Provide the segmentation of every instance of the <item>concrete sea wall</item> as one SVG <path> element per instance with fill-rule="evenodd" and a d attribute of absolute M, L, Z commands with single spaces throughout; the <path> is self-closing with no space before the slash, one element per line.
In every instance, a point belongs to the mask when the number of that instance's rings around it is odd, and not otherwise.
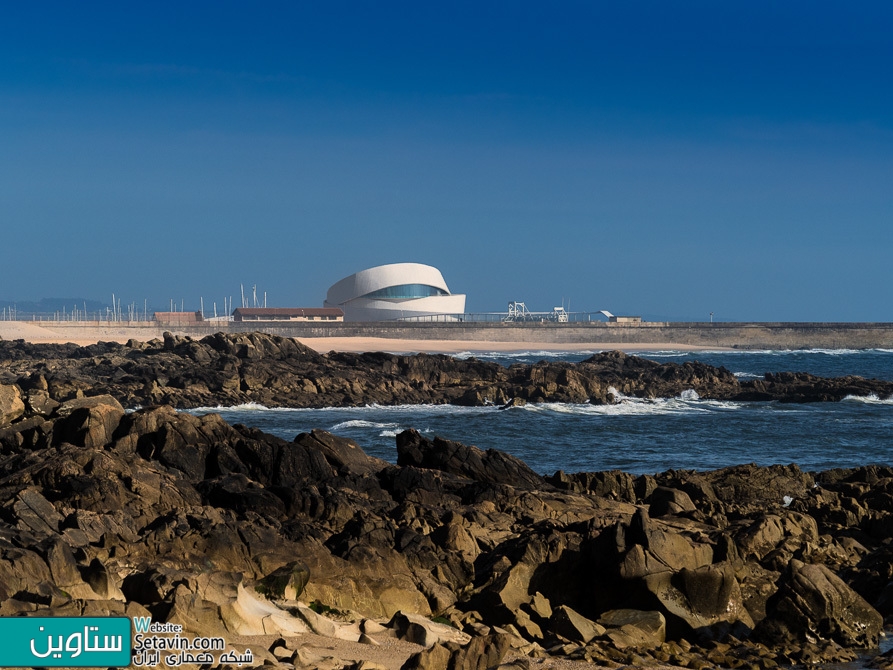
<path fill-rule="evenodd" d="M 673 344 L 702 347 L 722 347 L 748 349 L 788 349 L 817 348 L 840 349 L 893 348 L 893 323 L 845 323 L 767 322 L 715 323 L 696 322 L 590 323 L 336 323 L 320 324 L 301 322 L 268 324 L 256 323 L 236 323 L 207 325 L 159 326 L 153 322 L 117 323 L 61 322 L 34 322 L 74 341 L 83 338 L 89 330 L 101 329 L 105 338 L 118 340 L 131 338 L 145 340 L 161 336 L 164 331 L 198 337 L 221 331 L 230 333 L 259 331 L 296 338 L 351 337 L 415 340 L 437 340 L 518 343 L 532 342 L 554 344 L 592 344 L 594 348 L 604 344 Z"/>

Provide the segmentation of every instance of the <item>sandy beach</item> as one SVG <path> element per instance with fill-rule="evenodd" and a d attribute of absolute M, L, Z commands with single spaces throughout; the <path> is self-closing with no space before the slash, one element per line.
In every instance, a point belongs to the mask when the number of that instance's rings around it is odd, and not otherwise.
<path fill-rule="evenodd" d="M 540 351 L 545 352 L 592 351 L 620 350 L 629 352 L 670 350 L 685 351 L 698 351 L 706 348 L 669 342 L 642 344 L 620 343 L 594 343 L 512 342 L 462 340 L 423 340 L 364 337 L 325 337 L 321 338 L 297 338 L 304 344 L 319 352 L 363 352 L 382 351 L 394 353 L 433 353 L 456 354 L 462 353 Z M 148 340 L 161 335 L 161 329 L 131 328 L 124 326 L 106 326 L 77 328 L 77 337 L 57 332 L 52 327 L 17 321 L 0 321 L 0 339 L 7 340 L 23 339 L 33 343 L 72 343 L 84 346 L 96 343 L 100 341 L 126 343 L 129 339 Z M 710 351 L 722 348 L 709 347 Z"/>
<path fill-rule="evenodd" d="M 125 343 L 132 338 L 145 341 L 161 335 L 161 329 L 128 328 L 123 326 L 80 327 L 76 329 L 77 336 L 73 337 L 69 334 L 58 332 L 51 327 L 20 321 L 0 321 L 0 340 L 15 340 L 20 339 L 37 344 L 57 344 L 72 343 L 82 346 L 86 346 L 101 341 L 110 342 Z"/>

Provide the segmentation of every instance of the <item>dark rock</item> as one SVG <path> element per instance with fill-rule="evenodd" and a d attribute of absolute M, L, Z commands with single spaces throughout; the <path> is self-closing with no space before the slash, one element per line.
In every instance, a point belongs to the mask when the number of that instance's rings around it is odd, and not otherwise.
<path fill-rule="evenodd" d="M 529 605 L 531 611 L 541 619 L 546 620 L 550 619 L 553 613 L 550 601 L 540 593 L 536 592 L 533 596 Z"/>
<path fill-rule="evenodd" d="M 49 370 L 43 380 L 50 398 L 58 401 L 81 397 L 89 390 L 91 394 L 110 393 L 128 406 L 160 404 L 189 407 L 259 402 L 269 406 L 309 407 L 412 403 L 501 404 L 509 401 L 602 402 L 618 399 L 610 389 L 640 398 L 674 397 L 691 390 L 703 398 L 730 400 L 779 400 L 791 402 L 834 401 L 850 395 L 889 397 L 893 392 L 893 383 L 854 377 L 827 379 L 796 373 L 767 374 L 765 379 L 741 383 L 730 371 L 694 362 L 661 364 L 618 352 L 603 352 L 577 364 L 557 362 L 502 367 L 495 363 L 430 355 L 400 356 L 379 353 L 361 354 L 334 353 L 320 355 L 292 339 L 258 333 L 215 334 L 199 340 L 167 334 L 166 338 L 139 345 L 104 343 L 81 348 L 73 345 L 34 345 L 20 341 L 0 344 L 0 364 L 17 376 L 22 387 L 36 388 L 37 365 Z"/>
<path fill-rule="evenodd" d="M 442 623 L 437 623 L 419 615 L 400 611 L 394 614 L 387 626 L 394 632 L 397 638 L 418 644 L 425 647 L 431 647 L 438 644 L 453 641 L 466 642 L 470 639 L 468 635 Z"/>
<path fill-rule="evenodd" d="M 786 496 L 793 500 L 807 498 L 815 483 L 811 475 L 804 473 L 796 466 L 774 466 L 762 467 L 749 464 L 729 467 L 709 472 L 681 471 L 670 471 L 659 476 L 659 485 L 677 489 L 688 494 L 693 503 L 704 509 L 714 508 L 718 502 L 727 511 L 737 511 L 747 514 L 780 508 Z"/>
<path fill-rule="evenodd" d="M 569 607 L 563 605 L 554 609 L 550 622 L 550 631 L 568 640 L 585 644 L 589 642 L 594 638 L 599 637 L 605 634 L 605 627 L 581 615 Z"/>
<path fill-rule="evenodd" d="M 124 601 L 125 599 L 117 580 L 115 577 L 98 558 L 94 558 L 84 571 L 84 579 L 98 596 L 102 599 L 110 600 L 114 599 Z"/>
<path fill-rule="evenodd" d="M 32 389 L 27 391 L 26 397 L 27 409 L 32 413 L 47 416 L 51 415 L 61 404 L 51 398 L 47 390 L 43 389 Z"/>
<path fill-rule="evenodd" d="M 688 512 L 693 512 L 697 509 L 688 494 L 683 491 L 666 487 L 658 487 L 652 493 L 650 497 L 649 516 L 654 517 L 659 517 L 669 515 L 676 515 Z"/>
<path fill-rule="evenodd" d="M 20 524 L 32 531 L 40 533 L 58 533 L 63 517 L 49 501 L 35 488 L 28 488 L 20 491 L 12 508 Z"/>
<path fill-rule="evenodd" d="M 644 497 L 644 490 L 641 485 L 645 481 L 642 477 L 636 478 L 629 474 L 619 471 L 611 471 L 576 473 L 569 475 L 560 471 L 545 479 L 548 483 L 559 488 L 580 493 L 589 493 L 599 497 L 606 497 L 634 503 Z"/>
<path fill-rule="evenodd" d="M 367 455 L 354 441 L 336 436 L 325 431 L 313 430 L 310 434 L 302 433 L 295 438 L 294 442 L 303 446 L 309 450 L 320 452 L 335 469 L 349 473 L 359 475 L 376 474 L 390 465 L 387 462 Z"/>
<path fill-rule="evenodd" d="M 666 641 L 666 621 L 661 612 L 626 609 L 606 611 L 597 622 L 606 629 L 605 634 L 618 649 L 636 648 L 656 649 Z"/>
<path fill-rule="evenodd" d="M 524 399 L 516 396 L 506 402 L 502 407 L 502 409 L 508 409 L 514 407 L 521 407 L 525 406 L 528 402 Z"/>
<path fill-rule="evenodd" d="M 411 429 L 401 432 L 397 437 L 398 465 L 434 469 L 453 474 L 460 475 L 485 484 L 504 484 L 523 489 L 532 489 L 541 488 L 544 484 L 543 479 L 520 460 L 506 453 L 493 449 L 484 451 L 472 446 L 467 446 L 439 438 L 429 441 L 416 430 Z"/>
<path fill-rule="evenodd" d="M 810 516 L 801 513 L 785 511 L 781 514 L 761 514 L 742 532 L 736 535 L 734 539 L 739 553 L 743 558 L 751 557 L 761 561 L 787 541 L 793 542 L 796 548 L 807 542 L 814 542 L 818 540 L 818 532 L 815 520 Z"/>
<path fill-rule="evenodd" d="M 20 389 L 17 386 L 11 385 L 0 384 L 0 427 L 7 425 L 11 423 L 23 415 L 25 411 L 25 405 L 21 397 Z"/>
<path fill-rule="evenodd" d="M 242 514 L 249 512 L 255 512 L 264 516 L 275 519 L 283 518 L 286 512 L 285 505 L 281 498 L 254 482 L 244 475 L 238 474 L 233 474 L 201 482 L 198 487 L 204 498 L 208 503 L 216 507 L 230 509 Z"/>
<path fill-rule="evenodd" d="M 818 640 L 832 642 L 845 647 L 875 647 L 878 643 L 883 627 L 883 620 L 880 614 L 830 570 L 823 565 L 809 565 L 794 559 L 785 573 L 779 590 L 767 605 L 768 614 L 754 632 L 759 638 L 769 644 L 793 644 L 804 645 Z"/>
<path fill-rule="evenodd" d="M 710 637 L 727 630 L 727 624 L 741 624 L 748 633 L 753 628 L 754 623 L 747 609 L 733 568 L 728 564 L 715 564 L 694 569 L 683 569 L 668 579 L 663 575 L 654 575 L 645 580 L 649 588 L 657 597 L 668 617 L 684 623 L 691 630 Z"/>
<path fill-rule="evenodd" d="M 414 654 L 401 666 L 401 670 L 447 670 L 451 655 L 450 651 L 443 645 L 437 644 L 429 648 Z"/>
<path fill-rule="evenodd" d="M 709 565 L 712 561 L 713 551 L 709 544 L 696 542 L 648 517 L 644 510 L 640 510 L 633 518 L 630 524 L 625 530 L 623 541 L 628 550 L 620 563 L 620 575 L 626 579 L 639 578 L 658 573 L 674 573 L 684 569 L 693 570 Z"/>
<path fill-rule="evenodd" d="M 60 587 L 64 588 L 79 584 L 83 581 L 69 546 L 63 541 L 57 538 L 51 541 L 47 550 L 46 560 L 49 567 L 54 584 Z"/>
<path fill-rule="evenodd" d="M 64 442 L 86 447 L 100 447 L 110 443 L 124 414 L 124 409 L 117 400 L 107 395 L 70 400 L 63 403 L 55 410 L 60 419 L 55 425 L 53 434 L 56 444 Z"/>
<path fill-rule="evenodd" d="M 99 395 L 95 396 L 77 398 L 63 402 L 56 410 L 56 415 L 63 418 L 67 417 L 78 410 L 95 408 L 108 406 L 123 412 L 123 408 L 118 400 L 109 395 Z"/>
<path fill-rule="evenodd" d="M 451 642 L 446 646 L 451 652 L 447 666 L 447 670 L 487 670 L 498 667 L 512 645 L 509 636 L 504 634 L 494 634 L 481 637 L 476 637 L 463 646 Z"/>

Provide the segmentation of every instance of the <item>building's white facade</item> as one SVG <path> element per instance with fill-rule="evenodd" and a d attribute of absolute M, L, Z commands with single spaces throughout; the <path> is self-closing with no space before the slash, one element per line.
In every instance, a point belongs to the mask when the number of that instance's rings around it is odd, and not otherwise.
<path fill-rule="evenodd" d="M 344 313 L 344 321 L 387 321 L 410 317 L 438 315 L 460 315 L 464 313 L 466 296 L 462 294 L 451 294 L 440 271 L 431 266 L 414 263 L 400 263 L 379 266 L 362 271 L 338 281 L 328 290 L 324 306 L 341 308 Z"/>

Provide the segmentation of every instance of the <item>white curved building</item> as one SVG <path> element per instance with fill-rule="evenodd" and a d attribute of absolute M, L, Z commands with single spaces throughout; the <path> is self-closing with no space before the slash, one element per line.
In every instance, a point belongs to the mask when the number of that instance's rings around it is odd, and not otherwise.
<path fill-rule="evenodd" d="M 383 321 L 422 316 L 463 314 L 465 310 L 465 294 L 451 294 L 440 271 L 431 266 L 415 263 L 398 263 L 375 267 L 356 273 L 337 282 L 328 290 L 324 305 L 331 308 L 341 308 L 344 313 L 344 321 Z"/>

